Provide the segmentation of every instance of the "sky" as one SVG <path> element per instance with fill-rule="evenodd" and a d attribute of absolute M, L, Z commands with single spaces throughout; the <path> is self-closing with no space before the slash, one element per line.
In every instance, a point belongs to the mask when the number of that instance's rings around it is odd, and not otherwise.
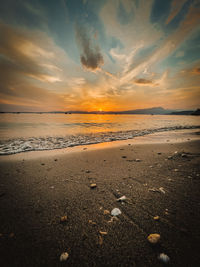
<path fill-rule="evenodd" d="M 0 111 L 57 111 L 82 110 L 89 111 L 98 110 L 107 111 L 128 110 L 161 106 L 168 109 L 195 109 L 200 107 L 200 0 L 81 0 L 1 0 L 0 5 Z"/>

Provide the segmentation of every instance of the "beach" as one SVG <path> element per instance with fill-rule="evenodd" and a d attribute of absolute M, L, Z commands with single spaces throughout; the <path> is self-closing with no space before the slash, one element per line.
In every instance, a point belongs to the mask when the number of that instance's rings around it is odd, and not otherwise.
<path fill-rule="evenodd" d="M 200 234 L 200 196 L 199 192 L 200 184 L 200 144 L 199 131 L 195 132 L 181 132 L 160 133 L 124 141 L 95 145 L 90 145 L 51 151 L 27 152 L 14 155 L 1 156 L 0 161 L 1 172 L 0 177 L 0 266 L 109 266 L 163 266 L 163 262 L 158 259 L 160 253 L 166 254 L 169 258 L 168 266 L 200 266 L 199 246 Z M 158 243 L 152 244 L 146 239 L 152 233 L 160 234 L 160 239 Z M 112 216 L 111 211 L 116 207 L 122 212 L 117 216 Z M 68 252 L 68 258 L 61 262 L 60 257 L 63 252 Z M 119 200 L 124 196 L 124 200 Z"/>

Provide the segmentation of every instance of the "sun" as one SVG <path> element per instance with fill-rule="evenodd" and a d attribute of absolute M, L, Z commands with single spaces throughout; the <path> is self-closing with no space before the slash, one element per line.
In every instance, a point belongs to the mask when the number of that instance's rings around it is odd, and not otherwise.
<path fill-rule="evenodd" d="M 103 109 L 99 108 L 99 112 L 102 112 L 102 110 Z"/>

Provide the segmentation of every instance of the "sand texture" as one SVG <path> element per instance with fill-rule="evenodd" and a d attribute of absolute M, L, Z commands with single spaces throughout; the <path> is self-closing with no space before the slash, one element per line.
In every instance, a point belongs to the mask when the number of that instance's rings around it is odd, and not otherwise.
<path fill-rule="evenodd" d="M 189 141 L 184 143 L 164 144 L 134 144 L 96 150 L 85 149 L 76 153 L 66 153 L 55 155 L 49 151 L 49 157 L 43 156 L 26 159 L 26 153 L 21 154 L 20 158 L 10 156 L 9 160 L 5 157 L 1 157 L 0 166 L 1 170 L 0 179 L 0 266 L 85 266 L 164 266 L 158 258 L 160 252 L 168 255 L 170 259 L 168 266 L 200 266 L 200 255 L 199 251 L 200 229 L 200 141 Z M 149 235 L 156 233 L 160 235 L 160 239 L 157 244 L 152 244 L 146 239 Z M 117 216 L 111 216 L 111 211 L 116 207 L 122 212 Z M 126 196 L 120 201 L 121 196 Z"/>

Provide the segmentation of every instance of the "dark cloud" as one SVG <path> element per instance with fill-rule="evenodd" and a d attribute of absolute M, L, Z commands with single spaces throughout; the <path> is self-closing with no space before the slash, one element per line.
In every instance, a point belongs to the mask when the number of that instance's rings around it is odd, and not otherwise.
<path fill-rule="evenodd" d="M 133 81 L 135 82 L 133 83 L 146 85 L 152 84 L 154 83 L 150 80 L 142 78 L 140 78 Z"/>
<path fill-rule="evenodd" d="M 88 36 L 84 28 L 79 26 L 77 26 L 76 29 L 76 33 L 77 41 L 82 51 L 80 58 L 82 65 L 86 68 L 91 70 L 95 70 L 99 68 L 104 62 L 103 57 L 100 51 L 100 49 L 98 45 L 94 45 L 90 38 Z"/>
<path fill-rule="evenodd" d="M 192 73 L 200 75 L 200 67 L 196 67 L 198 68 L 193 69 Z"/>

